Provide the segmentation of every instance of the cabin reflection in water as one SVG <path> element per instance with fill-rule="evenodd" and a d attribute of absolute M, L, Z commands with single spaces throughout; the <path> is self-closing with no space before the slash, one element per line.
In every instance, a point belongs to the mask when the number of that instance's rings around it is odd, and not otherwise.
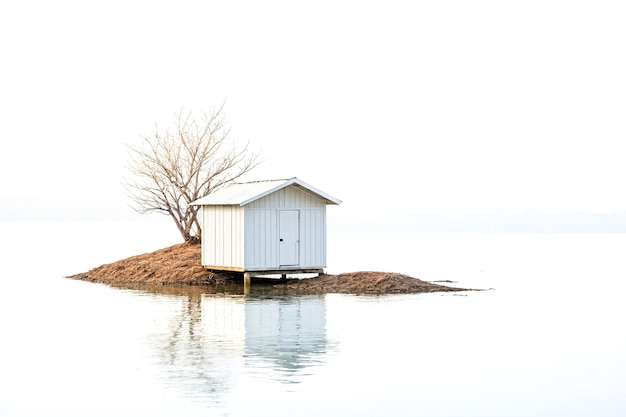
<path fill-rule="evenodd" d="M 245 351 L 248 365 L 264 367 L 270 367 L 280 372 L 285 377 L 290 374 L 298 374 L 300 370 L 320 363 L 328 345 L 326 334 L 326 307 L 324 298 L 320 296 L 298 297 L 253 300 L 245 302 Z M 296 382 L 291 379 L 284 382 Z"/>
<path fill-rule="evenodd" d="M 302 296 L 270 298 L 195 293 L 177 297 L 180 302 L 178 311 L 169 322 L 161 322 L 168 330 L 156 333 L 150 342 L 157 350 L 167 380 L 196 398 L 203 397 L 218 401 L 221 396 L 233 389 L 239 376 L 244 375 L 268 377 L 282 383 L 299 383 L 307 374 L 306 369 L 312 366 L 323 364 L 329 347 L 326 334 L 326 302 L 324 296 Z"/>

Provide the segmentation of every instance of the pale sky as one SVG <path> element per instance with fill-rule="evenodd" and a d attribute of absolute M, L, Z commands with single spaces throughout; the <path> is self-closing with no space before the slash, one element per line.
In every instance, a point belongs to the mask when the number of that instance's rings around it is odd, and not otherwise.
<path fill-rule="evenodd" d="M 362 211 L 485 210 L 504 208 L 574 209 L 600 211 L 626 210 L 626 162 L 626 4 L 622 1 L 339 1 L 124 1 L 101 2 L 63 1 L 3 2 L 0 6 L 0 104 L 2 147 L 0 153 L 1 197 L 12 204 L 24 201 L 56 201 L 53 209 L 62 209 L 63 201 L 104 202 L 122 207 L 130 202 L 122 186 L 127 143 L 173 121 L 173 113 L 182 109 L 207 109 L 226 101 L 226 116 L 234 140 L 261 152 L 265 163 L 252 173 L 251 179 L 297 177 L 345 202 L 338 210 L 347 213 Z"/>

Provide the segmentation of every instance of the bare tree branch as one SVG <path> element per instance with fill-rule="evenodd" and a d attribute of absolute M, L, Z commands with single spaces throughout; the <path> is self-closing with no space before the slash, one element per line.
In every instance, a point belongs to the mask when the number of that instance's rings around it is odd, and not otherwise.
<path fill-rule="evenodd" d="M 152 136 L 144 136 L 137 146 L 128 146 L 128 170 L 131 175 L 124 181 L 129 196 L 133 201 L 135 210 L 141 214 L 156 212 L 169 215 L 175 223 L 184 240 L 188 242 L 199 242 L 201 233 L 200 223 L 197 217 L 199 207 L 189 206 L 191 202 L 214 191 L 235 180 L 250 171 L 260 163 L 258 155 L 250 152 L 247 145 L 241 148 L 229 143 L 229 129 L 224 126 L 224 105 L 207 113 L 203 112 L 198 120 L 191 112 L 183 114 L 182 110 L 175 114 L 175 126 L 173 132 L 168 129 L 161 130 L 156 126 Z"/>

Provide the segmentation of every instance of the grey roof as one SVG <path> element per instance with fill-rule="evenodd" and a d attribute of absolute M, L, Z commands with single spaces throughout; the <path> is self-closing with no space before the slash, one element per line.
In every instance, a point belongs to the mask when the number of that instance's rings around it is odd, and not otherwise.
<path fill-rule="evenodd" d="M 193 205 L 238 205 L 243 206 L 288 186 L 293 185 L 301 187 L 316 195 L 327 202 L 325 204 L 339 205 L 342 201 L 317 189 L 294 177 L 290 179 L 283 179 L 238 183 L 233 183 L 191 203 Z"/>

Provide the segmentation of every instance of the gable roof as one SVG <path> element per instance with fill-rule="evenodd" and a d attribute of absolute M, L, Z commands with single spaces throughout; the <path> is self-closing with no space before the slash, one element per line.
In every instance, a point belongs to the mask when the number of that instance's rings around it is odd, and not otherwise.
<path fill-rule="evenodd" d="M 323 192 L 309 185 L 295 177 L 288 179 L 283 179 L 238 183 L 232 183 L 214 192 L 191 203 L 193 205 L 238 205 L 243 206 L 291 185 L 302 188 L 316 195 L 330 205 L 339 205 L 342 201 Z"/>

